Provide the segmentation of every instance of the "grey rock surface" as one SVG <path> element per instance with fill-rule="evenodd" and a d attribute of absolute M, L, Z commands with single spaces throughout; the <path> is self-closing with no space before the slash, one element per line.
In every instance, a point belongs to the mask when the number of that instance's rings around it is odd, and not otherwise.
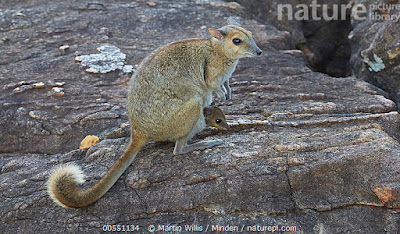
<path fill-rule="evenodd" d="M 266 226 L 296 226 L 296 233 L 399 233 L 400 221 L 399 208 L 400 176 L 399 113 L 385 91 L 356 78 L 333 78 L 327 75 L 311 71 L 302 52 L 294 49 L 290 34 L 247 16 L 245 7 L 216 1 L 156 1 L 154 6 L 144 1 L 126 2 L 37 1 L 26 4 L 15 1 L 0 11 L 0 36 L 2 40 L 0 48 L 0 140 L 0 229 L 6 233 L 45 233 L 102 232 L 105 225 L 139 225 L 139 233 L 146 233 L 150 224 L 157 228 L 179 226 L 185 231 L 185 225 L 197 225 L 198 230 L 209 231 L 228 226 L 247 232 Z M 225 132 L 209 129 L 203 132 L 195 139 L 216 138 L 226 141 L 223 145 L 210 149 L 173 157 L 173 143 L 148 143 L 117 183 L 96 203 L 84 209 L 66 209 L 58 206 L 50 200 L 46 192 L 46 181 L 52 168 L 57 165 L 71 162 L 81 165 L 87 175 L 86 187 L 99 180 L 121 154 L 128 143 L 130 131 L 120 125 L 127 122 L 125 110 L 126 88 L 130 75 L 119 70 L 103 74 L 88 73 L 74 58 L 79 55 L 93 54 L 101 45 L 116 45 L 126 56 L 126 64 L 136 65 L 152 50 L 166 43 L 192 37 L 207 37 L 206 28 L 222 26 L 229 15 L 242 15 L 244 27 L 254 32 L 256 41 L 265 52 L 260 58 L 242 59 L 231 80 L 233 98 L 225 103 L 217 103 L 224 111 L 231 128 Z M 75 150 L 85 135 L 98 135 L 102 140 L 87 151 Z M 64 95 L 53 95 L 52 88 L 63 88 Z M 60 51 L 61 45 L 70 45 L 65 51 Z"/>
<path fill-rule="evenodd" d="M 389 93 L 392 99 L 396 101 L 398 108 L 400 101 L 400 82 L 399 78 L 400 74 L 400 36 L 399 38 L 400 27 L 398 20 L 400 12 L 400 2 L 397 0 L 390 1 L 358 0 L 354 4 L 362 4 L 368 9 L 368 13 L 364 15 L 365 20 L 353 20 L 352 22 L 354 29 L 350 35 L 352 44 L 352 52 L 351 63 L 357 77 L 373 84 L 381 88 Z M 375 9 L 381 4 L 381 9 Z"/>

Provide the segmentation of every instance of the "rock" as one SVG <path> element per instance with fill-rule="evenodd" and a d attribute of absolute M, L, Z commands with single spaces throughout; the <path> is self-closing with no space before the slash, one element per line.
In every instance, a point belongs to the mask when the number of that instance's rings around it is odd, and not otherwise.
<path fill-rule="evenodd" d="M 398 17 L 400 10 L 400 6 L 398 1 L 357 0 L 353 3 L 366 6 L 368 13 L 365 20 L 353 20 L 352 23 L 354 28 L 350 35 L 352 49 L 351 64 L 353 67 L 355 75 L 359 78 L 373 84 L 389 93 L 391 98 L 396 101 L 398 108 L 400 101 L 400 83 L 398 78 L 400 74 L 400 69 L 399 65 L 400 59 L 400 41 L 399 37 L 400 27 L 396 20 L 378 20 L 377 17 L 392 16 Z M 386 8 L 381 10 L 377 9 L 379 5 Z"/>
<path fill-rule="evenodd" d="M 399 231 L 398 195 L 400 191 L 400 174 L 399 116 L 394 102 L 388 99 L 385 91 L 354 77 L 338 78 L 315 72 L 308 68 L 305 55 L 293 49 L 293 34 L 278 30 L 265 21 L 260 22 L 247 12 L 244 4 L 235 8 L 218 1 L 157 1 L 153 8 L 141 1 L 128 3 L 99 1 L 95 4 L 87 4 L 74 1 L 21 3 L 9 0 L 0 15 L 1 24 L 1 37 L 10 39 L 0 47 L 0 83 L 1 87 L 0 98 L 0 208 L 1 230 L 7 233 L 100 232 L 116 225 L 138 227 L 140 233 L 152 229 L 195 228 L 199 230 L 243 230 L 243 233 L 284 227 L 296 233 L 395 233 Z M 129 141 L 129 127 L 125 111 L 126 89 L 130 76 L 119 70 L 103 74 L 88 73 L 73 59 L 79 54 L 90 54 L 103 44 L 115 45 L 125 54 L 127 64 L 137 64 L 156 47 L 177 40 L 194 37 L 207 37 L 207 30 L 200 27 L 220 27 L 230 15 L 241 15 L 244 27 L 251 29 L 265 53 L 259 58 L 243 59 L 231 80 L 232 99 L 225 103 L 216 103 L 224 110 L 230 127 L 228 131 L 206 129 L 194 139 L 222 139 L 225 143 L 214 148 L 183 155 L 173 156 L 173 143 L 148 143 L 138 154 L 133 163 L 110 190 L 97 202 L 84 209 L 65 209 L 52 202 L 46 192 L 46 182 L 51 169 L 60 164 L 73 163 L 82 166 L 88 180 L 83 186 L 90 186 L 99 180 L 123 152 Z M 78 149 L 80 139 L 89 134 L 97 135 L 103 140 L 86 150 Z M 63 96 L 47 96 L 54 87 L 61 87 L 66 91 Z M 70 44 L 68 53 L 60 54 L 59 45 Z M 32 85 L 43 81 L 44 87 L 37 89 Z M 25 16 L 14 15 L 21 11 Z M 18 87 L 22 92 L 13 92 Z"/>
<path fill-rule="evenodd" d="M 149 1 L 148 3 L 147 1 L 147 5 L 151 7 L 157 6 L 156 5 L 156 3 L 154 2 Z"/>
<path fill-rule="evenodd" d="M 275 1 L 271 0 L 265 1 L 261 4 L 256 0 L 235 0 L 240 4 L 248 9 L 249 12 L 262 21 L 266 21 L 280 29 L 289 32 L 291 35 L 290 39 L 293 45 L 292 49 L 295 47 L 301 50 L 307 55 L 308 65 L 315 71 L 325 73 L 335 77 L 346 77 L 351 75 L 351 68 L 349 61 L 351 54 L 350 43 L 347 36 L 352 29 L 350 19 L 350 10 L 342 11 L 347 4 L 351 4 L 349 0 L 321 0 L 317 1 L 311 0 L 304 1 L 292 0 Z M 299 14 L 298 20 L 295 19 L 296 13 L 304 7 L 306 10 L 304 14 Z M 328 17 L 336 16 L 337 20 L 329 20 Z M 286 6 L 291 6 L 291 15 Z M 327 10 L 324 10 L 324 5 Z"/>
<path fill-rule="evenodd" d="M 62 88 L 57 87 L 53 87 L 50 93 L 49 94 L 49 95 L 56 96 L 62 96 L 66 93 L 64 93 L 64 89 Z"/>
<path fill-rule="evenodd" d="M 67 50 L 71 47 L 68 45 L 64 45 L 59 47 L 61 53 L 65 53 L 66 51 Z"/>

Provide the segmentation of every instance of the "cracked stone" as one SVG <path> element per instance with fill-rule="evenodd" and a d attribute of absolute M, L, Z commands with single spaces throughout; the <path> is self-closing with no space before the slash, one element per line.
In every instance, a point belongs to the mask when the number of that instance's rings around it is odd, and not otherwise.
<path fill-rule="evenodd" d="M 98 232 L 104 224 L 136 224 L 146 228 L 152 224 L 222 224 L 254 226 L 258 224 L 295 225 L 301 233 L 312 233 L 316 230 L 328 233 L 349 233 L 355 230 L 364 233 L 398 233 L 399 213 L 394 207 L 399 188 L 400 175 L 399 117 L 396 107 L 383 90 L 353 77 L 335 78 L 313 71 L 306 67 L 304 54 L 287 52 L 295 49 L 292 43 L 296 36 L 271 26 L 269 22 L 256 20 L 242 6 L 232 10 L 220 1 L 203 1 L 199 4 L 193 1 L 157 1 L 156 7 L 149 7 L 146 2 L 120 3 L 100 0 L 98 4 L 84 4 L 72 1 L 35 2 L 28 5 L 15 1 L 6 1 L 6 12 L 0 15 L 2 26 L 0 38 L 9 38 L 0 48 L 1 77 L 0 82 L 0 220 L 5 233 L 29 232 L 38 233 L 65 232 Z M 132 164 L 111 189 L 99 201 L 84 209 L 65 209 L 54 204 L 47 195 L 45 185 L 49 172 L 57 165 L 71 163 L 81 165 L 87 175 L 83 188 L 92 185 L 102 177 L 121 155 L 129 141 L 129 125 L 122 127 L 128 120 L 126 112 L 126 88 L 131 74 L 115 72 L 93 74 L 82 71 L 74 60 L 76 48 L 88 54 L 95 50 L 104 35 L 126 55 L 123 64 L 137 64 L 160 45 L 180 39 L 207 37 L 207 28 L 221 27 L 232 14 L 241 16 L 244 27 L 252 31 L 262 49 L 269 52 L 257 58 L 242 59 L 231 80 L 232 98 L 224 103 L 217 103 L 224 111 L 231 128 L 224 132 L 213 129 L 207 129 L 194 138 L 194 142 L 204 139 L 222 139 L 226 144 L 212 149 L 181 155 L 173 155 L 174 143 L 148 143 L 138 154 Z M 104 139 L 87 150 L 77 149 L 81 140 L 89 134 Z M 55 87 L 64 88 L 64 96 L 52 97 L 47 94 Z M 71 53 L 60 54 L 59 46 L 68 43 Z M 391 189 L 393 196 L 383 190 L 383 196 L 374 192 L 375 187 Z M 9 21 L 12 14 L 21 10 L 26 16 L 16 16 L 14 24 Z M 45 88 L 34 89 L 32 84 L 44 82 Z M 142 14 L 149 20 L 145 23 L 139 22 Z M 24 92 L 12 92 L 16 87 Z M 108 53 L 118 53 L 116 48 Z"/>

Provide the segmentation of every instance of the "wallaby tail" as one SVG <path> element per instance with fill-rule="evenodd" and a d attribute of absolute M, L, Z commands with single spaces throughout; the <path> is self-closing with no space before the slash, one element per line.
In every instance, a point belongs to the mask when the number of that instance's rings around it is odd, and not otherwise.
<path fill-rule="evenodd" d="M 47 186 L 49 195 L 55 202 L 64 207 L 79 208 L 87 206 L 101 198 L 114 184 L 130 165 L 141 148 L 147 143 L 147 139 L 136 134 L 138 136 L 132 137 L 128 146 L 122 155 L 114 164 L 103 178 L 98 183 L 91 187 L 86 189 L 81 189 L 76 186 L 84 182 L 84 174 L 78 165 L 63 165 L 56 168 L 50 175 Z"/>

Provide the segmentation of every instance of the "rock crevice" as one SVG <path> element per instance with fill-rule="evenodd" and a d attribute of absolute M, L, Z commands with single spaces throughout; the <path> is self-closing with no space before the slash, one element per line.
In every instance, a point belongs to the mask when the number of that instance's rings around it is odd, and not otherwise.
<path fill-rule="evenodd" d="M 241 5 L 219 1 L 164 1 L 123 3 L 100 1 L 96 4 L 85 4 L 72 1 L 53 1 L 38 0 L 27 3 L 16 1 L 1 2 L 8 9 L 0 11 L 0 61 L 0 199 L 0 227 L 7 233 L 21 232 L 46 233 L 85 232 L 92 233 L 102 231 L 105 224 L 139 225 L 141 232 L 151 225 L 200 225 L 205 230 L 208 225 L 237 226 L 250 230 L 254 225 L 296 226 L 297 233 L 367 233 L 398 232 L 400 226 L 398 217 L 400 178 L 399 116 L 394 102 L 387 98 L 391 95 L 374 86 L 357 78 L 336 78 L 313 71 L 307 67 L 307 55 L 295 49 L 296 34 L 288 28 L 271 26 L 276 20 L 255 18 L 243 1 L 238 1 Z M 177 40 L 195 37 L 207 38 L 207 28 L 216 28 L 225 24 L 227 17 L 233 15 L 242 16 L 243 26 L 253 32 L 257 43 L 265 52 L 260 58 L 242 59 L 231 80 L 233 98 L 225 103 L 216 102 L 226 114 L 230 129 L 224 132 L 208 128 L 193 140 L 217 138 L 224 140 L 224 144 L 214 148 L 176 156 L 172 155 L 173 143 L 148 143 L 138 154 L 134 162 L 103 198 L 85 209 L 66 209 L 53 204 L 46 192 L 46 181 L 49 173 L 56 165 L 73 162 L 82 166 L 89 180 L 82 186 L 88 186 L 98 181 L 122 153 L 129 140 L 129 128 L 125 108 L 127 83 L 130 75 L 121 70 L 96 74 L 90 73 L 74 60 L 76 56 L 91 54 L 103 45 L 116 45 L 126 56 L 125 63 L 135 66 L 148 54 L 159 46 Z M 81 140 L 88 135 L 97 135 L 101 141 L 86 151 L 78 148 Z M 354 25 L 355 39 L 360 26 Z M 51 89 L 62 88 L 62 95 Z M 381 75 L 388 71 L 386 66 Z"/>

